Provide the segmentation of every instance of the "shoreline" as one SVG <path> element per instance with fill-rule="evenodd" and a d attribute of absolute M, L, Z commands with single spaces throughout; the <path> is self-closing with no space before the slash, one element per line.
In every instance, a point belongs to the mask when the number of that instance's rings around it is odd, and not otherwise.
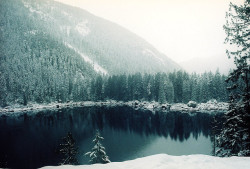
<path fill-rule="evenodd" d="M 7 114 L 5 115 L 12 114 L 16 114 L 22 112 L 32 111 L 51 110 L 55 110 L 65 108 L 83 107 L 102 106 L 112 107 L 121 106 L 128 106 L 135 109 L 136 110 L 147 110 L 152 112 L 159 111 L 165 112 L 172 111 L 177 111 L 187 113 L 199 113 L 197 112 L 204 113 L 225 112 L 228 108 L 228 103 L 224 102 L 218 102 L 214 100 L 206 102 L 207 103 L 197 103 L 197 105 L 195 108 L 187 106 L 189 105 L 184 103 L 163 104 L 153 101 L 150 102 L 146 101 L 136 101 L 138 100 L 125 102 L 122 101 L 108 100 L 106 101 L 95 101 L 97 102 L 91 101 L 73 102 L 63 103 L 59 103 L 55 102 L 47 104 L 39 104 L 35 103 L 31 104 L 31 103 L 26 106 L 20 105 L 16 105 L 8 106 L 4 108 L 0 108 L 0 115 Z"/>

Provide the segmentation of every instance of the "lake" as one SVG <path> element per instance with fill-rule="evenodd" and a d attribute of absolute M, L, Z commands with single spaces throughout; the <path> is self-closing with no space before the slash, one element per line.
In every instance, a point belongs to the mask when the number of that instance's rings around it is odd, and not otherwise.
<path fill-rule="evenodd" d="M 78 161 L 82 164 L 88 164 L 89 158 L 83 155 L 87 152 L 94 146 L 92 142 L 97 128 L 105 139 L 102 142 L 111 161 L 116 162 L 128 160 L 155 154 L 164 153 L 171 155 L 205 154 L 210 155 L 212 151 L 212 143 L 210 137 L 212 116 L 205 113 L 199 113 L 191 115 L 187 113 L 173 112 L 157 112 L 153 113 L 149 111 L 135 110 L 129 107 L 122 106 L 120 107 L 90 107 L 68 108 L 35 112 L 16 113 L 20 115 L 10 116 L 4 115 L 0 116 L 0 167 L 23 168 L 36 168 L 48 165 L 58 165 L 62 157 L 58 152 L 59 146 L 62 142 L 62 138 L 66 136 L 69 131 L 71 132 L 79 149 Z"/>

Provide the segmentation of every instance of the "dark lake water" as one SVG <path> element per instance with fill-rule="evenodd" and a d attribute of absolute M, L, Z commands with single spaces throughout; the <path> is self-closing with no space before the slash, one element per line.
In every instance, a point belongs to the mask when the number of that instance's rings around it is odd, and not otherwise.
<path fill-rule="evenodd" d="M 58 165 L 62 157 L 57 152 L 59 145 L 70 130 L 79 148 L 78 160 L 82 164 L 87 164 L 89 159 L 83 155 L 93 147 L 92 141 L 97 128 L 104 138 L 103 144 L 111 161 L 123 161 L 160 153 L 166 153 L 172 155 L 205 154 L 211 154 L 212 150 L 212 145 L 210 137 L 211 120 L 213 116 L 203 113 L 198 113 L 191 116 L 187 113 L 173 112 L 159 112 L 153 113 L 146 111 L 135 110 L 128 107 L 117 107 L 113 108 L 101 107 L 86 107 L 82 108 L 71 108 L 49 111 L 43 111 L 35 113 L 25 113 L 14 117 L 0 116 L 0 167 L 23 168 L 36 168 L 48 165 Z"/>

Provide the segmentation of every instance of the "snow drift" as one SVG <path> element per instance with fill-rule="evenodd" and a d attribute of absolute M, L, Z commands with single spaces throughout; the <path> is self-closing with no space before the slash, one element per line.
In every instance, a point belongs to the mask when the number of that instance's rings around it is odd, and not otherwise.
<path fill-rule="evenodd" d="M 172 156 L 164 154 L 155 155 L 124 162 L 114 162 L 106 164 L 83 165 L 76 166 L 72 166 L 68 165 L 52 167 L 53 166 L 43 167 L 43 169 L 60 169 L 58 168 L 64 169 L 68 168 L 81 169 L 185 169 L 237 169 L 235 168 L 242 169 L 248 169 L 250 165 L 250 157 L 236 157 L 224 158 L 216 157 L 205 155 L 199 155 L 177 156 Z"/>

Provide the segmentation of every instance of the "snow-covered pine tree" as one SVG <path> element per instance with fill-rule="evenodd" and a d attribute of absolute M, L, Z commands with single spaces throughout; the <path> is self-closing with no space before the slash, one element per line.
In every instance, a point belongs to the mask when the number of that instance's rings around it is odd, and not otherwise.
<path fill-rule="evenodd" d="M 60 148 L 59 152 L 64 156 L 61 163 L 59 164 L 63 165 L 68 164 L 75 165 L 79 164 L 76 155 L 77 157 L 78 152 L 78 148 L 76 148 L 75 144 L 75 140 L 74 140 L 72 135 L 69 131 L 67 135 L 67 136 L 63 138 L 63 142 L 64 143 L 60 144 Z"/>
<path fill-rule="evenodd" d="M 96 131 L 96 134 L 94 139 L 93 142 L 95 144 L 91 151 L 92 152 L 87 152 L 85 155 L 90 157 L 90 161 L 89 161 L 91 164 L 100 163 L 104 164 L 112 162 L 108 159 L 110 158 L 106 155 L 105 148 L 102 146 L 101 141 L 101 140 L 105 139 L 100 135 L 99 131 Z"/>
<path fill-rule="evenodd" d="M 216 156 L 217 141 L 216 139 L 218 135 L 220 132 L 221 128 L 221 124 L 223 120 L 220 119 L 219 116 L 215 115 L 213 115 L 211 121 L 210 120 L 211 129 L 210 138 L 212 142 L 212 150 L 211 154 L 214 156 Z"/>
<path fill-rule="evenodd" d="M 224 27 L 227 37 L 225 41 L 231 45 L 238 48 L 236 51 L 227 51 L 228 56 L 234 58 L 234 62 L 236 67 L 230 74 L 226 82 L 230 82 L 231 86 L 228 88 L 230 92 L 229 100 L 229 110 L 225 114 L 226 121 L 225 121 L 223 129 L 218 138 L 219 148 L 217 154 L 221 156 L 250 156 L 250 105 L 249 107 L 250 99 L 249 85 L 250 71 L 250 48 L 249 39 L 250 33 L 249 28 L 250 22 L 250 0 L 245 0 L 244 5 L 238 6 L 231 3 L 229 11 L 227 14 L 227 21 Z"/>
<path fill-rule="evenodd" d="M 166 102 L 166 98 L 165 85 L 165 77 L 162 73 L 159 83 L 159 88 L 158 101 L 160 104 L 164 104 Z"/>
<path fill-rule="evenodd" d="M 166 90 L 166 96 L 167 102 L 172 103 L 174 102 L 174 88 L 172 82 L 168 79 L 166 82 L 165 86 Z"/>

